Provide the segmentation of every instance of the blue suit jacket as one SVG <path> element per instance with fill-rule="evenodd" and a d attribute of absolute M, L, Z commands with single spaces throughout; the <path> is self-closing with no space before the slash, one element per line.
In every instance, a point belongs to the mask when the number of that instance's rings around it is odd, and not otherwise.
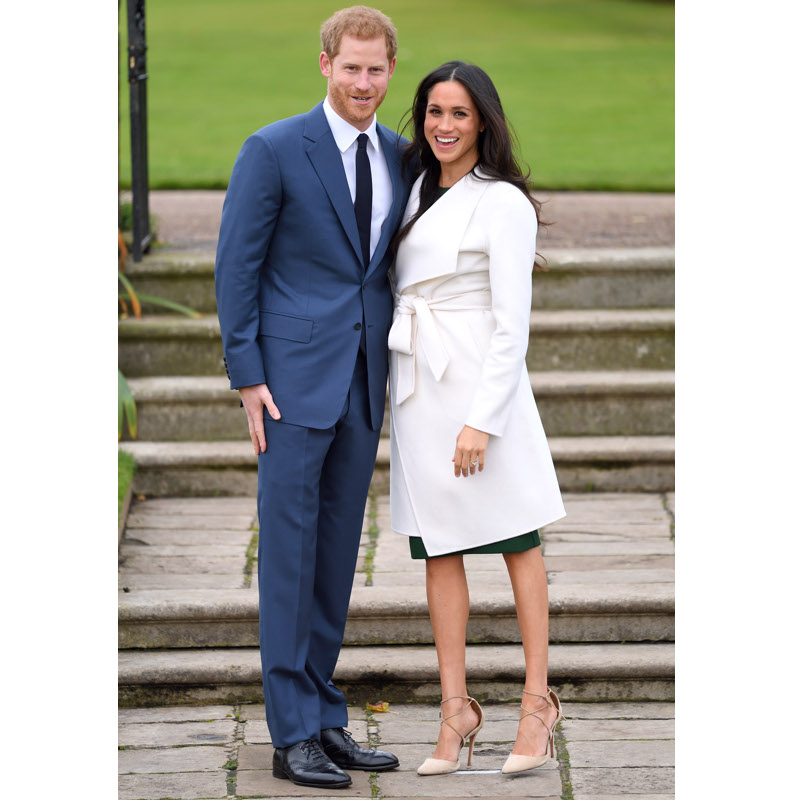
<path fill-rule="evenodd" d="M 366 349 L 372 429 L 377 430 L 383 421 L 388 364 L 387 338 L 392 319 L 392 295 L 387 275 L 392 258 L 389 245 L 402 216 L 411 186 L 401 175 L 401 146 L 407 141 L 379 123 L 378 132 L 391 177 L 394 201 L 369 265 L 363 265 L 355 214 L 341 157 L 320 103 L 307 113 L 271 124 L 249 136 L 236 159 L 223 208 L 215 269 L 216 294 L 226 365 L 232 389 L 266 382 L 285 422 L 313 428 L 330 428 L 339 418 L 349 389 L 361 337 L 362 319 L 366 324 Z"/>

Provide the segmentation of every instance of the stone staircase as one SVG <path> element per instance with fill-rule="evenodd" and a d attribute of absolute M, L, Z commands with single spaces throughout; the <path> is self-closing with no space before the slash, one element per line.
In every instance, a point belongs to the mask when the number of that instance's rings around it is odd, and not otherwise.
<path fill-rule="evenodd" d="M 532 385 L 565 496 L 568 518 L 545 528 L 542 539 L 550 587 L 550 681 L 565 701 L 672 699 L 674 675 L 674 437 L 674 260 L 671 248 L 546 251 L 550 271 L 535 274 L 528 364 Z M 120 705 L 261 702 L 255 574 L 256 514 L 256 466 L 237 394 L 228 389 L 214 304 L 212 250 L 161 251 L 127 270 L 137 289 L 190 305 L 205 315 L 197 321 L 161 313 L 120 324 L 120 362 L 138 402 L 139 439 L 121 443 L 138 461 L 135 491 L 149 499 L 134 501 L 120 548 Z M 388 437 L 379 448 L 345 638 L 336 676 L 351 702 L 439 700 L 438 674 L 425 598 L 424 565 L 409 558 L 406 539 L 390 530 L 388 504 Z M 481 700 L 519 700 L 524 665 L 510 586 L 501 556 L 476 556 L 466 562 L 472 598 L 467 651 L 469 690 Z"/>
<path fill-rule="evenodd" d="M 252 498 L 147 499 L 134 502 L 121 548 L 119 626 L 121 705 L 261 702 L 257 593 L 254 576 L 255 503 Z M 550 590 L 550 681 L 563 700 L 671 700 L 674 680 L 673 501 L 670 493 L 565 494 L 568 517 L 544 529 L 542 536 Z M 336 677 L 352 704 L 383 699 L 393 702 L 435 700 L 439 694 L 438 671 L 425 598 L 424 562 L 410 560 L 406 538 L 390 531 L 388 496 L 372 496 L 367 509 L 347 628 Z M 512 592 L 502 556 L 474 556 L 466 561 L 472 598 L 467 653 L 470 692 L 482 700 L 507 701 L 518 697 L 525 672 Z"/>
<path fill-rule="evenodd" d="M 669 248 L 554 250 L 546 252 L 549 270 L 535 275 L 528 361 L 532 383 L 563 490 L 618 490 L 669 491 L 674 483 L 674 254 Z M 214 305 L 213 250 L 168 250 L 129 267 L 129 275 L 139 290 L 187 303 L 204 314 L 198 320 L 161 313 L 119 324 L 119 361 L 136 397 L 141 421 L 138 441 L 122 444 L 138 462 L 137 488 L 148 495 L 203 494 L 251 495 L 255 490 L 256 460 L 247 443 L 246 426 L 236 393 L 230 391 L 225 377 L 219 328 Z M 388 480 L 388 446 L 383 442 L 378 454 L 373 488 L 383 492 Z"/>

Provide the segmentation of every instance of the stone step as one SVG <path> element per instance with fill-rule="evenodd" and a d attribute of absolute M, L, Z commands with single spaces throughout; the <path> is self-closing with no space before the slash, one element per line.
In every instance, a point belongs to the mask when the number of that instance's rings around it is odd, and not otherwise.
<path fill-rule="evenodd" d="M 603 310 L 569 309 L 565 310 L 536 310 L 531 313 L 531 335 L 527 357 L 528 369 L 535 371 L 558 370 L 669 370 L 674 368 L 674 309 L 625 309 Z M 218 318 L 211 315 L 195 318 L 164 315 L 121 320 L 118 327 L 119 345 L 119 366 L 128 378 L 159 375 L 225 375 Z"/>
<path fill-rule="evenodd" d="M 621 371 L 617 372 L 535 372 L 530 374 L 531 383 L 545 430 L 552 436 L 591 435 L 658 435 L 674 433 L 674 371 Z M 247 429 L 243 411 L 239 408 L 238 393 L 231 391 L 226 377 L 222 376 L 133 377 L 129 383 L 137 404 L 138 438 L 144 441 L 192 441 L 200 434 L 204 440 L 241 440 L 247 437 Z M 388 435 L 388 413 L 382 434 Z"/>
<path fill-rule="evenodd" d="M 119 705 L 123 707 L 161 705 L 263 702 L 260 661 L 258 648 L 222 648 L 149 651 L 133 650 L 119 652 Z M 549 648 L 548 679 L 563 701 L 672 701 L 674 694 L 674 645 L 670 643 L 609 644 L 555 644 Z M 439 701 L 441 689 L 435 648 L 428 644 L 397 646 L 343 646 L 334 677 L 352 705 L 383 700 L 393 703 Z M 521 644 L 469 644 L 466 652 L 467 677 L 470 693 L 480 701 L 509 702 L 520 699 L 525 673 Z"/>
<path fill-rule="evenodd" d="M 138 462 L 133 491 L 150 496 L 213 495 L 254 496 L 257 490 L 257 461 L 249 441 L 177 442 L 132 441 L 119 444 Z M 577 436 L 548 438 L 562 491 L 672 491 L 674 487 L 674 436 Z M 383 438 L 379 445 L 372 485 L 374 492 L 385 493 L 388 489 L 389 441 Z"/>
<path fill-rule="evenodd" d="M 534 273 L 533 308 L 637 308 L 674 306 L 674 248 L 642 248 L 545 249 L 541 252 L 547 261 L 547 271 Z M 145 257 L 140 263 L 128 262 L 125 272 L 139 292 L 162 297 L 187 305 L 202 313 L 216 314 L 214 287 L 214 248 L 184 250 L 159 250 Z M 146 308 L 149 313 L 160 313 L 161 309 L 152 305 Z"/>
<path fill-rule="evenodd" d="M 119 649 L 145 648 L 245 647 L 258 645 L 258 592 L 253 589 L 213 590 L 157 590 L 120 593 L 118 631 Z M 674 641 L 674 593 L 671 584 L 644 583 L 611 585 L 558 585 L 550 587 L 550 642 Z M 433 644 L 424 584 L 415 586 L 353 587 L 344 641 L 345 645 Z M 496 589 L 481 586 L 471 604 L 467 641 L 473 643 L 521 642 L 511 587 Z M 672 542 L 651 542 L 648 552 L 673 552 Z M 128 551 L 158 551 L 158 547 L 138 546 Z"/>

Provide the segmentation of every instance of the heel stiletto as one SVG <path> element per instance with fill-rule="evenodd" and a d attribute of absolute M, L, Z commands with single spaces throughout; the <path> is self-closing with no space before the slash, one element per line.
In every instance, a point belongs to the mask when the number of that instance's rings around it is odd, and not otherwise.
<path fill-rule="evenodd" d="M 528 709 L 522 704 L 523 713 L 519 721 L 528 716 L 533 716 L 543 724 L 548 731 L 549 741 L 550 758 L 554 758 L 554 734 L 555 728 L 559 721 L 564 718 L 559 699 L 555 693 L 548 686 L 547 695 L 543 696 L 523 690 L 523 693 L 537 697 L 545 701 L 544 704 L 533 710 Z M 502 769 L 502 773 L 506 774 L 520 772 L 536 768 L 545 764 L 548 760 L 547 747 L 543 755 L 530 756 L 510 754 Z M 555 721 L 549 727 L 537 713 L 549 707 L 553 708 L 558 712 Z"/>
<path fill-rule="evenodd" d="M 461 710 L 447 717 L 443 717 L 440 709 L 441 726 L 446 724 L 458 734 L 461 739 L 460 750 L 469 739 L 469 749 L 467 766 L 471 766 L 474 745 L 476 737 L 484 723 L 484 713 L 477 701 L 473 697 L 456 696 L 442 700 L 440 705 L 452 699 L 463 699 L 468 701 Z M 453 773 L 460 769 L 460 759 L 455 762 L 443 759 L 428 758 L 417 770 L 418 775 L 432 775 Z M 469 707 L 473 707 L 478 715 L 478 723 L 476 727 L 465 735 L 460 734 L 448 720 L 462 713 Z"/>

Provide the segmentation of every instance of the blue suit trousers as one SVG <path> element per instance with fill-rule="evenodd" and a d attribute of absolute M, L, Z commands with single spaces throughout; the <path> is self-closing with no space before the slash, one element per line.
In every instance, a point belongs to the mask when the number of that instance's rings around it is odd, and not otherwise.
<path fill-rule="evenodd" d="M 359 352 L 346 401 L 337 422 L 330 428 L 316 429 L 275 421 L 265 412 L 266 451 L 258 456 L 258 508 L 260 528 L 258 547 L 259 622 L 263 685 L 268 725 L 274 747 L 284 747 L 319 735 L 322 729 L 347 725 L 348 716 L 344 695 L 331 681 L 341 648 L 369 488 L 381 431 L 371 430 L 365 355 Z"/>

